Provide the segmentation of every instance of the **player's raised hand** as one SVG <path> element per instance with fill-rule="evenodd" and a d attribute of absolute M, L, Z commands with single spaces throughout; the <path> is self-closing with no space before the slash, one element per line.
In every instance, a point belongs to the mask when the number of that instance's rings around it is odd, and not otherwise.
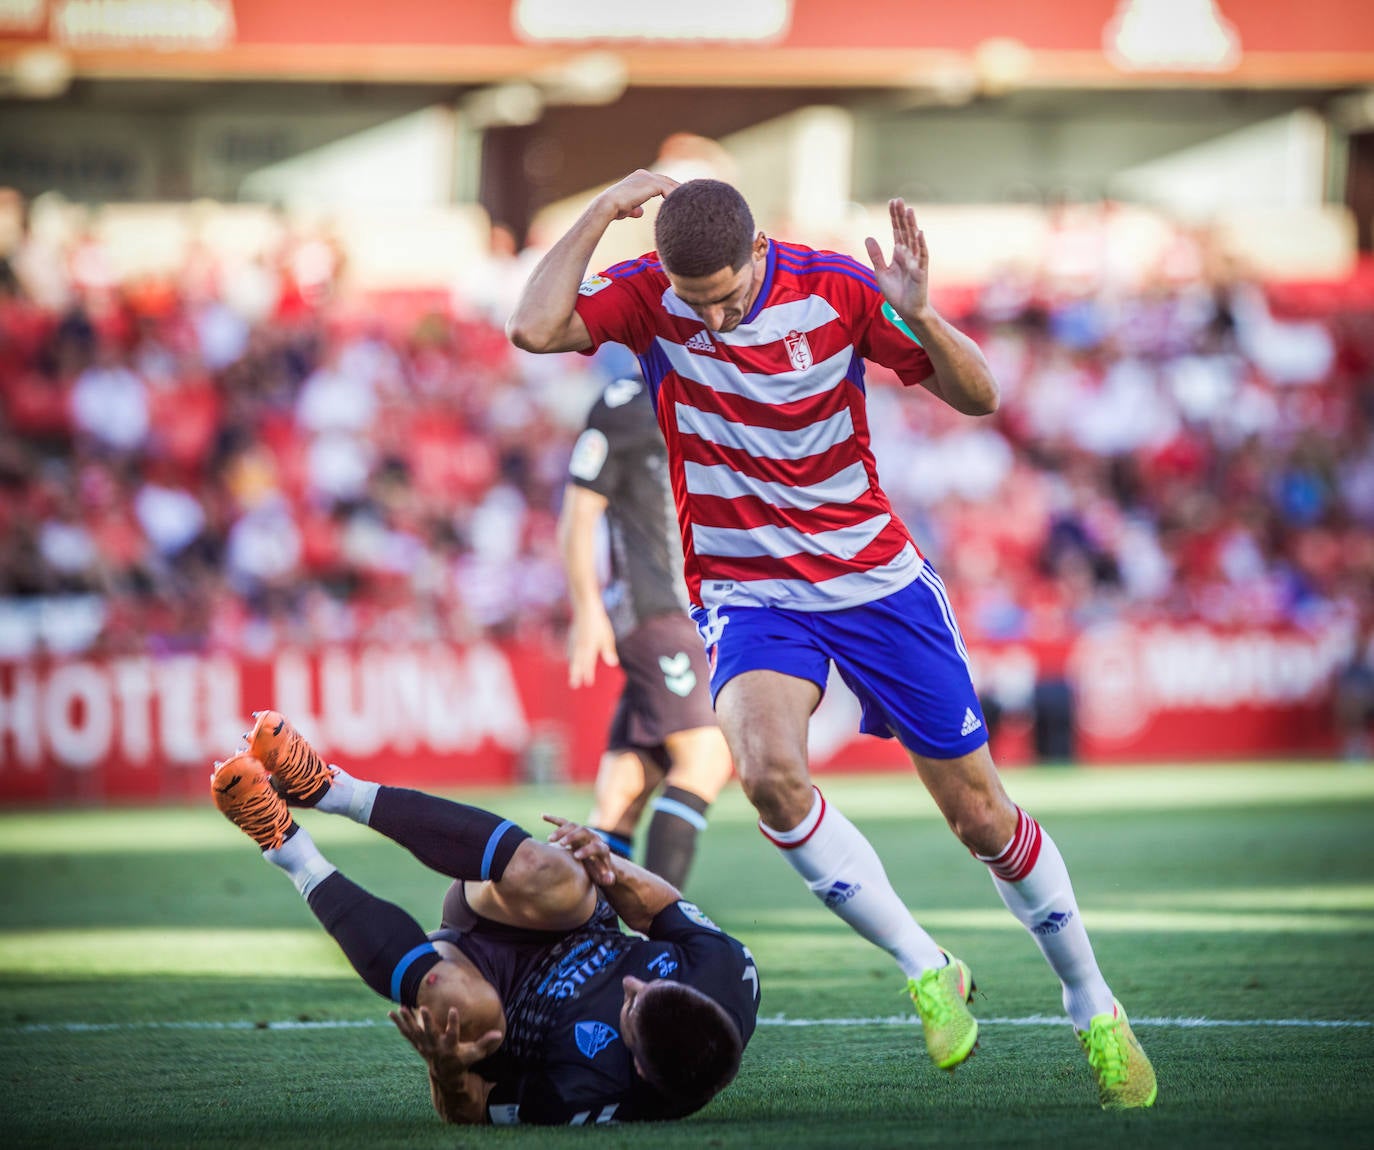
<path fill-rule="evenodd" d="M 593 685 L 599 660 L 609 666 L 618 666 L 619 662 L 612 623 L 603 609 L 575 611 L 568 637 L 569 687 L 576 688 Z"/>
<path fill-rule="evenodd" d="M 678 182 L 669 177 L 639 168 L 602 193 L 597 197 L 615 209 L 615 220 L 643 217 L 643 205 L 656 196 L 666 196 L 678 186 Z"/>
<path fill-rule="evenodd" d="M 605 841 L 589 828 L 554 815 L 544 814 L 542 819 L 554 825 L 555 829 L 549 836 L 549 841 L 570 851 L 573 857 L 582 864 L 592 882 L 599 887 L 609 887 L 617 881 L 611 851 Z"/>
<path fill-rule="evenodd" d="M 923 231 L 917 225 L 914 212 L 900 197 L 888 201 L 893 235 L 893 250 L 891 260 L 886 260 L 877 239 L 869 236 L 865 242 L 879 288 L 892 306 L 905 318 L 917 315 L 928 306 L 928 251 Z"/>
<path fill-rule="evenodd" d="M 473 1042 L 461 1042 L 459 1013 L 457 1007 L 450 1007 L 444 1026 L 440 1026 L 428 1007 L 421 1007 L 389 1012 L 388 1016 L 400 1032 L 428 1064 L 437 1069 L 447 1066 L 466 1069 L 492 1054 L 500 1045 L 504 1037 L 500 1030 L 491 1030 Z"/>

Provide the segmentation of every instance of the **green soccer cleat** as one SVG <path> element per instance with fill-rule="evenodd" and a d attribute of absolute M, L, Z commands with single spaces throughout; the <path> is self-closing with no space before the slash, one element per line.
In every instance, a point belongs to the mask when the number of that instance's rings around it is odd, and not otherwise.
<path fill-rule="evenodd" d="M 922 1022 L 926 1046 L 931 1058 L 938 1067 L 951 1070 L 967 1059 L 973 1050 L 978 1038 L 978 1023 L 969 1010 L 967 1003 L 974 989 L 972 975 L 965 963 L 942 950 L 947 960 L 946 966 L 927 970 L 920 977 L 908 980 L 907 990 Z"/>
<path fill-rule="evenodd" d="M 1075 1032 L 1086 1054 L 1098 1086 L 1102 1109 L 1113 1110 L 1150 1107 L 1157 1097 L 1157 1082 L 1151 1063 L 1133 1032 L 1123 1007 L 1114 999 L 1114 1011 L 1093 1016 L 1087 1031 Z"/>

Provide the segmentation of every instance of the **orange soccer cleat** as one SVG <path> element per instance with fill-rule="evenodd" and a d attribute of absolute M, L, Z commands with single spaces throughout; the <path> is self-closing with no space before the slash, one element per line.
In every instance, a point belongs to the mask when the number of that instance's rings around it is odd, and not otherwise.
<path fill-rule="evenodd" d="M 330 787 L 336 771 L 325 764 L 317 753 L 284 716 L 273 710 L 254 712 L 255 727 L 246 736 L 249 753 L 257 757 L 270 775 L 277 791 L 292 805 L 314 806 Z"/>
<path fill-rule="evenodd" d="M 294 827 L 294 821 L 282 797 L 274 790 L 261 762 L 249 752 L 239 752 L 223 763 L 217 763 L 211 779 L 213 799 L 219 810 L 265 850 L 281 847 Z"/>

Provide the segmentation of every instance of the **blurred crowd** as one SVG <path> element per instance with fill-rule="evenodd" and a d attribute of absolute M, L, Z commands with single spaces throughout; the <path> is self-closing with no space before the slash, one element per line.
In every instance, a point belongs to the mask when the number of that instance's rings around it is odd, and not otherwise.
<path fill-rule="evenodd" d="M 527 357 L 508 346 L 500 326 L 533 256 L 496 228 L 487 265 L 460 293 L 350 293 L 343 251 L 321 236 L 287 235 L 277 250 L 237 262 L 193 252 L 176 276 L 119 281 L 89 233 L 59 247 L 19 234 L 0 267 L 0 658 L 42 652 L 221 649 L 265 654 L 284 642 L 468 640 L 478 636 L 557 637 L 567 618 L 553 532 L 569 449 L 598 385 L 627 366 L 623 357 Z M 1271 290 L 1215 267 L 1202 246 L 1183 247 L 1128 284 L 1081 260 L 1016 272 L 938 302 L 984 346 L 1004 392 L 1001 412 L 975 423 L 871 371 L 871 426 L 884 482 L 897 508 L 948 581 L 970 639 L 1058 638 L 1105 618 L 1186 619 L 1225 625 L 1316 625 L 1336 614 L 1374 622 L 1374 316 L 1335 297 L 1296 315 L 1275 306 Z"/>

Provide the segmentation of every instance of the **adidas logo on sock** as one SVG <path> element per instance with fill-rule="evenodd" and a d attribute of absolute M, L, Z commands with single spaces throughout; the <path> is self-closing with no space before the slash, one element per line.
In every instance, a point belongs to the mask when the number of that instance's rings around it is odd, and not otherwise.
<path fill-rule="evenodd" d="M 826 907 L 832 910 L 853 898 L 862 888 L 862 884 L 858 883 L 852 884 L 837 880 L 825 893 L 822 897 Z"/>
<path fill-rule="evenodd" d="M 974 713 L 971 708 L 966 708 L 961 731 L 961 736 L 967 736 L 973 732 L 980 729 L 983 725 L 981 721 Z"/>
<path fill-rule="evenodd" d="M 714 354 L 716 350 L 715 346 L 704 329 L 689 337 L 684 343 L 684 347 L 690 350 Z"/>
<path fill-rule="evenodd" d="M 1065 912 L 1052 912 L 1041 922 L 1030 927 L 1030 931 L 1037 936 L 1043 936 L 1056 934 L 1066 927 L 1074 917 L 1073 910 Z"/>

